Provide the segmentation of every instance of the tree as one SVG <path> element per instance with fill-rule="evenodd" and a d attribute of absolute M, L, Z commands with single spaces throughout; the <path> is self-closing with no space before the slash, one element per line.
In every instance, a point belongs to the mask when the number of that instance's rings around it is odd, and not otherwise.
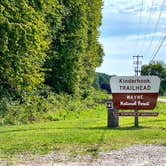
<path fill-rule="evenodd" d="M 98 40 L 99 36 L 99 27 L 101 24 L 102 14 L 101 16 L 102 0 L 87 0 L 88 5 L 87 16 L 88 29 L 87 36 L 87 43 L 86 52 L 82 59 L 83 72 L 80 85 L 82 90 L 83 96 L 87 96 L 89 92 L 86 90 L 89 89 L 91 87 L 95 78 L 95 69 L 102 63 L 102 59 L 104 55 L 103 49 L 101 45 Z"/>
<path fill-rule="evenodd" d="M 46 83 L 54 88 L 54 91 L 58 93 L 65 92 L 65 93 L 74 94 L 87 93 L 88 89 L 92 86 L 95 70 L 95 68 L 102 62 L 103 51 L 101 46 L 98 42 L 98 37 L 99 35 L 98 28 L 101 22 L 101 12 L 102 0 L 92 0 L 94 1 L 86 0 L 60 0 L 58 4 L 62 7 L 58 10 L 61 15 L 58 20 L 59 22 L 59 29 L 54 30 L 57 24 L 57 20 L 55 19 L 50 22 L 50 19 L 48 19 L 52 40 L 50 48 L 47 53 L 48 57 L 45 66 L 48 69 L 46 73 Z"/>
<path fill-rule="evenodd" d="M 79 94 L 83 94 L 87 95 L 88 89 L 90 89 L 92 85 L 96 67 L 102 62 L 103 52 L 102 46 L 98 42 L 99 33 L 98 29 L 101 23 L 101 14 L 102 0 L 46 0 L 48 1 L 40 0 L 18 0 L 17 2 L 13 1 L 3 0 L 0 4 L 0 86 L 9 89 L 14 89 L 18 92 L 35 90 L 38 86 L 44 82 L 53 88 L 56 93 L 64 92 L 72 95 Z"/>
<path fill-rule="evenodd" d="M 30 91 L 34 90 L 36 87 L 44 81 L 44 73 L 42 70 L 42 66 L 46 56 L 45 51 L 48 47 L 49 41 L 47 33 L 48 29 L 46 23 L 45 25 L 45 20 L 44 16 L 33 7 L 31 1 L 23 0 L 13 1 L 9 1 L 5 0 L 0 2 L 0 84 L 1 88 L 6 88 L 13 89 L 18 93 L 23 90 Z"/>
<path fill-rule="evenodd" d="M 110 78 L 113 77 L 107 74 L 101 73 L 97 73 L 96 72 L 95 77 L 93 84 L 94 88 L 98 90 L 101 89 L 103 89 L 110 93 L 111 93 L 110 82 Z"/>
<path fill-rule="evenodd" d="M 80 65 L 82 57 L 85 52 L 85 46 L 87 35 L 86 37 L 87 32 L 86 13 L 87 4 L 82 0 L 61 0 L 60 3 L 62 7 L 60 11 L 62 14 L 59 27 L 61 27 L 55 31 L 54 27 L 50 26 L 50 31 L 52 35 L 52 42 L 50 48 L 48 52 L 48 58 L 44 66 L 49 69 L 46 73 L 46 83 L 54 88 L 54 91 L 58 93 L 65 92 L 65 93 L 74 94 L 78 93 L 79 89 L 79 83 L 81 72 L 82 65 Z M 57 25 L 56 20 L 52 21 L 52 25 Z"/>
<path fill-rule="evenodd" d="M 155 61 L 147 65 L 143 65 L 141 69 L 141 75 L 154 75 L 158 76 L 161 80 L 160 88 L 159 93 L 161 95 L 163 95 L 166 91 L 166 64 L 163 63 L 165 62 L 159 61 Z"/>

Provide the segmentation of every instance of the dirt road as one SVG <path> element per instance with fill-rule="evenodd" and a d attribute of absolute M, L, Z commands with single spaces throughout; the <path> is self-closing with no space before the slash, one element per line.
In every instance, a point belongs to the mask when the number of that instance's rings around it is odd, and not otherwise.
<path fill-rule="evenodd" d="M 159 103 L 160 102 L 162 102 L 166 103 L 166 99 L 158 98 Z"/>
<path fill-rule="evenodd" d="M 20 160 L 22 161 L 16 163 L 11 163 L 15 166 L 166 166 L 166 146 L 156 145 L 149 145 L 151 144 L 143 145 L 137 144 L 126 148 L 118 150 L 113 150 L 109 152 L 99 152 L 98 156 L 97 158 L 92 156 L 82 156 L 84 157 L 76 156 L 77 157 L 71 159 L 67 157 L 63 154 L 60 155 L 56 153 L 53 153 L 42 156 L 30 156 L 32 157 L 28 158 L 25 156 L 21 156 Z M 4 161 L 0 161 L 0 166 L 7 166 L 12 164 L 10 163 Z"/>

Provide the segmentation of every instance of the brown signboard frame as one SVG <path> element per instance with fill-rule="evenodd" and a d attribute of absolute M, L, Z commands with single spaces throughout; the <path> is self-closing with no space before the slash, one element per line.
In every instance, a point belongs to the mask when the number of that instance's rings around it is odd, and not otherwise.
<path fill-rule="evenodd" d="M 113 99 L 114 107 L 117 109 L 126 110 L 130 109 L 139 110 L 151 110 L 155 108 L 157 102 L 158 94 L 160 83 L 160 79 L 156 76 L 113 76 L 110 81 Z"/>

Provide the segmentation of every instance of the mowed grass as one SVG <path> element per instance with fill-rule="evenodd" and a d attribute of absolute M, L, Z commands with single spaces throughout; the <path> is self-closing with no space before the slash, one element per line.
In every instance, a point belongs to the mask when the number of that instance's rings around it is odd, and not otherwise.
<path fill-rule="evenodd" d="M 105 106 L 100 106 L 94 110 L 84 111 L 80 113 L 71 113 L 67 120 L 45 123 L 41 123 L 28 125 L 14 126 L 0 126 L 0 157 L 12 157 L 21 154 L 44 154 L 48 153 L 52 151 L 57 151 L 68 152 L 73 155 L 78 154 L 94 154 L 100 151 L 105 151 L 125 147 L 134 144 L 159 144 L 166 145 L 166 103 L 159 103 L 154 111 L 160 112 L 159 117 L 139 117 L 139 123 L 140 127 L 138 128 L 133 127 L 134 125 L 134 117 L 122 117 L 119 119 L 120 123 L 120 127 L 113 129 L 107 129 L 107 112 Z"/>
<path fill-rule="evenodd" d="M 166 96 L 159 96 L 159 98 L 166 99 Z"/>

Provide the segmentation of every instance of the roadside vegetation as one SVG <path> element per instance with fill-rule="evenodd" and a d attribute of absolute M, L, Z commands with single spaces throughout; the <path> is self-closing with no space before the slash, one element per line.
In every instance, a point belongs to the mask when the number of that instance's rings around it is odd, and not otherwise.
<path fill-rule="evenodd" d="M 154 111 L 160 112 L 158 117 L 140 117 L 139 120 L 140 127 L 138 128 L 133 127 L 134 125 L 134 117 L 120 117 L 120 127 L 112 129 L 107 129 L 107 111 L 104 105 L 100 105 L 95 109 L 91 109 L 79 112 L 74 111 L 66 116 L 66 119 L 53 122 L 47 122 L 37 123 L 25 125 L 18 125 L 10 126 L 6 125 L 0 127 L 0 157 L 10 158 L 20 154 L 44 154 L 52 152 L 50 151 L 66 152 L 74 156 L 78 154 L 85 154 L 96 155 L 100 151 L 105 151 L 124 147 L 128 146 L 132 144 L 157 144 L 166 145 L 166 110 L 165 112 L 166 104 L 164 103 L 159 103 Z"/>
<path fill-rule="evenodd" d="M 67 0 L 53 0 L 49 0 L 45 1 L 41 0 L 18 0 L 18 2 L 4 0 L 0 2 L 0 89 L 0 124 L 24 124 L 45 121 L 55 121 L 65 119 L 68 114 L 73 111 L 77 112 L 95 106 L 95 99 L 94 90 L 92 86 L 95 75 L 95 69 L 101 64 L 104 53 L 101 45 L 98 40 L 99 36 L 99 28 L 101 24 L 101 20 L 102 0 Z"/>
<path fill-rule="evenodd" d="M 159 95 L 164 96 L 166 95 L 166 64 L 162 61 L 154 61 L 146 65 L 143 65 L 141 68 L 141 75 L 155 75 L 159 77 L 161 81 L 160 83 L 159 94 Z"/>
<path fill-rule="evenodd" d="M 159 98 L 166 99 L 166 96 L 159 96 Z"/>
<path fill-rule="evenodd" d="M 166 138 L 165 121 L 166 117 L 165 108 L 165 103 L 159 103 L 156 109 L 160 113 L 159 117 L 153 118 L 140 118 L 140 128 L 133 128 L 133 118 L 120 118 L 120 127 L 115 129 L 109 129 L 106 127 L 107 113 L 104 102 L 112 97 L 106 93 L 100 91 L 103 89 L 110 93 L 109 80 L 111 76 L 100 73 L 95 73 L 96 68 L 101 65 L 104 54 L 102 46 L 99 42 L 99 28 L 101 24 L 102 14 L 101 12 L 103 3 L 102 0 L 49 0 L 45 1 L 41 0 L 26 0 L 10 1 L 4 0 L 0 2 L 0 106 L 0 158 L 4 157 L 9 159 L 20 154 L 44 154 L 53 151 L 66 151 L 73 155 L 77 154 L 89 154 L 96 155 L 98 151 L 115 149 L 137 143 L 149 143 L 166 145 Z M 158 75 L 162 80 L 160 91 L 161 96 L 165 93 L 166 78 L 165 65 L 157 62 L 149 66 L 144 66 L 145 70 L 142 74 L 149 74 Z M 157 68 L 155 73 L 153 69 L 157 63 Z"/>

